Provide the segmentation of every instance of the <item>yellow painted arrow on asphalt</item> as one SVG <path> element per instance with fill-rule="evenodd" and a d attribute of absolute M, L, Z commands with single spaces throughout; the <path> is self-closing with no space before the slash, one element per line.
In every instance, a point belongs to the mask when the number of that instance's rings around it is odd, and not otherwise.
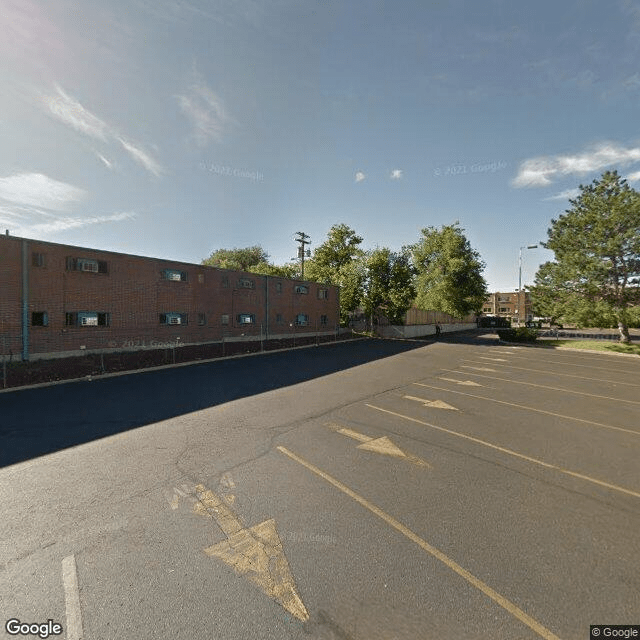
<path fill-rule="evenodd" d="M 457 383 L 456 384 L 468 386 L 484 386 L 480 384 L 470 380 L 462 381 L 445 377 L 439 377 L 440 381 L 441 380 Z"/>
<path fill-rule="evenodd" d="M 356 448 L 398 458 L 402 458 L 418 466 L 427 467 L 431 467 L 430 464 L 418 457 L 404 452 L 398 447 L 386 436 L 375 438 L 370 437 L 335 423 L 326 423 L 327 426 L 336 432 L 361 442 Z"/>
<path fill-rule="evenodd" d="M 443 401 L 437 400 L 432 401 L 423 398 L 406 395 L 404 395 L 403 398 L 420 402 L 425 406 L 430 407 L 457 411 L 458 409 L 455 407 L 450 405 Z"/>
<path fill-rule="evenodd" d="M 239 519 L 219 497 L 203 485 L 196 485 L 196 494 L 198 501 L 194 506 L 194 513 L 210 517 L 216 521 L 227 537 L 225 541 L 216 544 L 204 549 L 206 554 L 219 559 L 231 567 L 240 575 L 244 575 L 270 597 L 283 606 L 287 611 L 300 620 L 305 621 L 309 619 L 308 613 L 297 591 L 276 527 L 275 520 L 271 519 L 249 528 L 244 528 Z"/>

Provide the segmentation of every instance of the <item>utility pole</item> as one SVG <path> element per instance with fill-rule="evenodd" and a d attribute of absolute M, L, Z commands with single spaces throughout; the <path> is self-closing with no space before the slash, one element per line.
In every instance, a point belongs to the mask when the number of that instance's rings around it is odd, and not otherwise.
<path fill-rule="evenodd" d="M 301 260 L 301 279 L 304 280 L 304 264 L 305 252 L 308 258 L 311 254 L 310 250 L 305 250 L 305 245 L 311 244 L 310 237 L 303 232 L 296 232 L 297 238 L 296 236 L 295 241 L 300 243 L 298 250 L 298 256 Z"/>
<path fill-rule="evenodd" d="M 524 300 L 522 296 L 522 249 L 533 249 L 538 247 L 538 244 L 533 244 L 531 245 L 523 246 L 519 248 L 519 282 L 517 298 L 517 304 L 518 326 L 520 325 L 521 311 L 521 306 L 525 306 Z"/>

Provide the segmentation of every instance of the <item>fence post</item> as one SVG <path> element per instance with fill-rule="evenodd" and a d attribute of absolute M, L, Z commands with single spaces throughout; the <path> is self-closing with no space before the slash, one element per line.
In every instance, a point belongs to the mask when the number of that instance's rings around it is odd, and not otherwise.
<path fill-rule="evenodd" d="M 261 322 L 260 329 L 260 334 L 261 352 L 265 351 L 264 350 L 263 331 L 263 325 Z"/>

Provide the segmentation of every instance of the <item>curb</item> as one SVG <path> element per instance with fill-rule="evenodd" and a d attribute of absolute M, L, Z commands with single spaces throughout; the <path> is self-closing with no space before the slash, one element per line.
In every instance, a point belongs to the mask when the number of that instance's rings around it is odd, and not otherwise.
<path fill-rule="evenodd" d="M 639 358 L 640 355 L 636 354 L 619 353 L 600 350 L 581 349 L 566 347 L 545 347 L 539 344 L 527 344 L 504 341 L 499 339 L 498 343 L 530 348 L 548 349 L 551 348 L 558 351 L 567 351 L 584 354 L 605 355 L 622 356 L 624 357 Z"/>
<path fill-rule="evenodd" d="M 234 359 L 265 355 L 269 354 L 321 346 L 333 345 L 341 343 L 372 339 L 368 337 L 306 345 L 296 347 L 277 349 L 266 351 L 261 351 L 243 354 L 198 360 L 173 364 L 155 366 L 144 368 L 93 375 L 85 375 L 81 377 L 33 384 L 0 389 L 0 394 L 30 389 L 34 389 L 64 384 L 105 379 L 115 377 L 189 366 Z"/>

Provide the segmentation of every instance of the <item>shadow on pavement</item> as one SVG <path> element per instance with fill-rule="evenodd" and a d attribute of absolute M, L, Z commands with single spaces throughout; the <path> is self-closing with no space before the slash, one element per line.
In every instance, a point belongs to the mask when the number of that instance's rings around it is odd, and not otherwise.
<path fill-rule="evenodd" d="M 233 359 L 100 379 L 86 380 L 34 389 L 18 389 L 0 395 L 0 467 L 9 465 L 149 424 L 238 399 L 291 385 L 425 346 L 425 341 L 400 341 L 369 339 L 358 341 Z"/>

